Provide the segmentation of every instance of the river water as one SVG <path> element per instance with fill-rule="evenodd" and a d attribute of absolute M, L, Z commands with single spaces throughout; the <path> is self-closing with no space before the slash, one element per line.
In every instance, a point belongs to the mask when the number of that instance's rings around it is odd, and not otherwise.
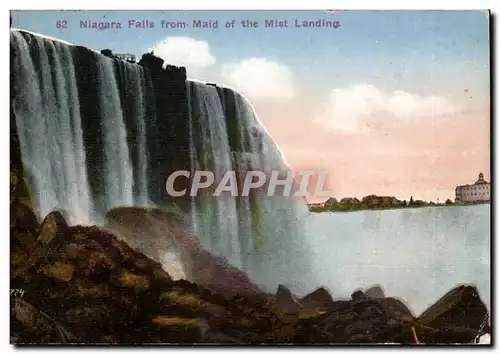
<path fill-rule="evenodd" d="M 307 223 L 307 234 L 313 249 L 314 259 L 313 267 L 315 285 L 328 287 L 334 298 L 348 298 L 354 290 L 361 289 L 377 284 L 382 286 L 387 296 L 392 296 L 402 299 L 417 316 L 457 284 L 471 284 L 476 286 L 483 301 L 490 309 L 490 204 L 472 206 L 432 207 L 394 210 L 323 213 L 311 213 Z"/>

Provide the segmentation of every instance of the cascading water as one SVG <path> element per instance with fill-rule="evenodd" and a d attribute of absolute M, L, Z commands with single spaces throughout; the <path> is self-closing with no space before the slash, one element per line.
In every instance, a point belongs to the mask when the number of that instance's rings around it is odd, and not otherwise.
<path fill-rule="evenodd" d="M 188 82 L 188 91 L 191 96 L 190 104 L 191 148 L 194 158 L 192 166 L 195 170 L 210 171 L 215 175 L 215 181 L 221 181 L 223 174 L 227 171 L 232 170 L 231 157 L 223 107 L 216 88 L 197 82 Z M 238 233 L 238 219 L 235 198 L 227 195 L 216 197 L 206 194 L 202 194 L 193 199 L 192 214 L 194 229 L 201 239 L 205 247 L 212 252 L 224 257 L 232 264 L 238 267 L 242 266 L 240 254 L 241 250 L 237 237 Z"/>
<path fill-rule="evenodd" d="M 98 94 L 100 98 L 101 122 L 104 133 L 105 150 L 104 150 L 106 171 L 105 184 L 104 204 L 106 210 L 123 205 L 133 205 L 133 176 L 123 114 L 120 100 L 118 87 L 114 73 L 113 60 L 102 56 L 97 56 L 98 70 L 98 80 L 101 84 L 98 87 Z"/>
<path fill-rule="evenodd" d="M 13 108 L 15 112 L 17 128 L 25 170 L 30 180 L 33 201 L 39 214 L 44 215 L 55 209 L 61 208 L 68 211 L 73 222 L 89 223 L 93 220 L 94 212 L 91 195 L 87 179 L 77 86 L 70 47 L 53 41 L 47 41 L 35 36 L 31 37 L 32 43 L 28 43 L 24 36 L 16 31 L 11 31 L 11 45 L 15 47 L 16 53 L 14 57 L 12 70 L 15 74 L 16 98 Z"/>
<path fill-rule="evenodd" d="M 286 284 L 298 292 L 310 289 L 304 276 L 310 263 L 310 255 L 304 241 L 303 221 L 308 211 L 302 200 L 285 196 L 267 196 L 265 189 L 258 189 L 248 197 L 241 197 L 201 195 L 193 208 L 194 227 L 204 246 L 216 255 L 223 256 L 233 265 L 245 270 L 255 282 L 272 292 L 278 283 Z M 251 170 L 263 172 L 269 177 L 273 171 L 278 171 L 281 176 L 286 176 L 289 168 L 284 162 L 281 152 L 256 118 L 253 108 L 243 96 L 233 90 L 215 87 L 197 82 L 189 82 L 190 104 L 191 142 L 193 165 L 196 169 L 213 171 L 216 181 L 221 181 L 224 172 L 232 170 L 242 173 Z M 224 91 L 230 90 L 229 99 L 224 100 Z M 229 124 L 235 126 L 235 132 L 228 128 Z M 226 113 L 234 109 L 234 116 Z"/>
<path fill-rule="evenodd" d="M 82 118 L 75 62 L 75 47 L 24 32 L 13 30 L 11 34 L 11 45 L 14 49 L 12 67 L 15 91 L 14 108 L 23 161 L 29 180 L 36 209 L 41 218 L 54 209 L 62 209 L 67 213 L 71 222 L 84 224 L 101 222 L 106 211 L 116 206 L 146 204 L 147 199 L 146 178 L 145 114 L 145 93 L 149 78 L 140 66 L 127 64 L 124 69 L 128 79 L 126 92 L 134 96 L 127 97 L 133 104 L 132 118 L 137 126 L 138 156 L 136 165 L 132 166 L 123 107 L 114 69 L 118 62 L 97 53 L 91 53 L 94 58 L 97 95 L 100 99 L 92 104 L 97 105 L 96 116 Z M 91 162 L 92 166 L 104 173 L 99 190 L 92 190 L 89 175 L 88 150 L 94 147 L 84 143 L 84 125 L 91 125 L 95 128 L 88 134 L 98 142 L 98 135 L 102 135 L 103 145 L 100 158 L 102 165 Z M 133 169 L 139 171 L 137 192 L 134 193 Z"/>
<path fill-rule="evenodd" d="M 13 85 L 16 92 L 13 107 L 23 164 L 29 180 L 36 209 L 41 218 L 54 209 L 63 209 L 69 214 L 71 223 L 101 223 L 106 212 L 111 208 L 127 205 L 141 206 L 155 204 L 161 207 L 170 203 L 163 195 L 168 171 L 183 169 L 212 171 L 219 182 L 226 171 L 260 170 L 270 176 L 273 169 L 286 176 L 288 169 L 279 150 L 257 119 L 253 109 L 243 96 L 231 89 L 190 81 L 182 82 L 183 91 L 171 93 L 171 86 L 149 68 L 106 57 L 101 54 L 22 31 L 11 30 L 11 40 Z M 278 283 L 283 283 L 299 294 L 308 290 L 310 256 L 302 227 L 307 209 L 303 202 L 290 197 L 268 197 L 263 190 L 253 192 L 249 197 L 219 196 L 203 193 L 189 199 L 187 213 L 194 229 L 203 246 L 213 254 L 224 257 L 230 264 L 246 271 L 254 281 L 268 291 L 274 291 Z M 179 111 L 183 98 L 187 100 L 185 116 Z"/>
<path fill-rule="evenodd" d="M 122 136 L 121 142 L 130 148 L 133 162 L 136 167 L 133 171 L 130 171 L 129 178 L 126 183 L 133 185 L 133 192 L 135 205 L 148 205 L 147 166 L 146 126 L 147 116 L 147 93 L 150 80 L 141 66 L 131 64 L 123 61 L 120 61 L 115 63 L 119 83 L 118 86 L 121 99 L 121 104 L 126 123 L 128 120 L 129 129 L 125 129 L 127 124 L 121 126 L 124 132 L 125 130 L 129 131 L 126 142 Z"/>

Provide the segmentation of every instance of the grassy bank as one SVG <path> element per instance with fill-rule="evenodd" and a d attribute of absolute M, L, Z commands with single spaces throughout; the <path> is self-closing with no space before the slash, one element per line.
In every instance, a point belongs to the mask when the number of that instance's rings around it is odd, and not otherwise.
<path fill-rule="evenodd" d="M 398 205 L 375 205 L 353 204 L 340 204 L 329 205 L 322 207 L 313 207 L 309 206 L 309 210 L 312 212 L 350 212 L 368 210 L 382 210 L 405 209 L 413 208 L 434 207 L 443 207 L 466 206 L 472 206 L 477 205 L 490 204 L 490 202 L 476 203 L 468 203 L 464 202 L 456 203 L 438 203 L 429 203 L 404 204 Z"/>

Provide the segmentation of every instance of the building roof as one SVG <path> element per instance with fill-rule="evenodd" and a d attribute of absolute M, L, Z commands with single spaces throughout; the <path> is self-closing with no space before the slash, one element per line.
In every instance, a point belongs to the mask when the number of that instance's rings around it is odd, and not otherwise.
<path fill-rule="evenodd" d="M 470 184 L 462 185 L 457 186 L 456 189 L 462 188 L 465 187 L 469 187 L 479 185 L 486 185 L 484 184 L 490 185 L 490 182 L 485 181 L 481 183 L 475 183 L 471 185 Z"/>
<path fill-rule="evenodd" d="M 464 185 L 460 185 L 456 187 L 456 191 L 457 190 L 460 188 L 472 186 L 477 185 L 481 185 L 490 184 L 490 182 L 485 181 L 483 177 L 484 176 L 483 173 L 479 173 L 478 178 L 478 179 L 474 184 L 470 185 L 468 184 Z"/>

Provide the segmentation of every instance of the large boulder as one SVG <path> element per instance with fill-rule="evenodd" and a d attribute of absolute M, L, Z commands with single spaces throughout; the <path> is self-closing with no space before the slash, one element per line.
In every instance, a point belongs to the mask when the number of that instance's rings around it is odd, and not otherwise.
<path fill-rule="evenodd" d="M 418 317 L 418 322 L 425 325 L 437 327 L 444 326 L 458 326 L 470 328 L 479 329 L 488 312 L 484 304 L 480 298 L 476 288 L 472 286 L 467 286 L 461 285 L 451 290 L 425 311 Z"/>
<path fill-rule="evenodd" d="M 461 285 L 453 289 L 446 294 L 433 305 L 421 314 L 416 321 L 417 334 L 420 342 L 439 343 L 471 343 L 478 337 L 487 333 L 492 333 L 489 324 L 489 315 L 486 307 L 480 298 L 476 288 L 472 286 Z"/>
<path fill-rule="evenodd" d="M 46 245 L 52 242 L 62 243 L 69 229 L 67 222 L 59 211 L 53 211 L 46 216 L 39 230 L 37 238 L 37 242 L 41 243 Z"/>
<path fill-rule="evenodd" d="M 275 302 L 278 307 L 285 311 L 290 312 L 296 312 L 302 309 L 302 305 L 300 303 L 292 293 L 286 286 L 279 284 L 275 297 Z"/>
<path fill-rule="evenodd" d="M 385 298 L 385 294 L 383 290 L 379 285 L 376 285 L 369 288 L 364 292 L 367 297 L 374 298 L 378 299 Z"/>
<path fill-rule="evenodd" d="M 300 303 L 305 310 L 323 310 L 331 308 L 333 306 L 334 302 L 331 295 L 327 289 L 321 287 L 300 299 Z"/>
<path fill-rule="evenodd" d="M 364 292 L 360 290 L 357 290 L 351 294 L 351 299 L 354 301 L 358 301 L 368 299 L 368 297 Z"/>

